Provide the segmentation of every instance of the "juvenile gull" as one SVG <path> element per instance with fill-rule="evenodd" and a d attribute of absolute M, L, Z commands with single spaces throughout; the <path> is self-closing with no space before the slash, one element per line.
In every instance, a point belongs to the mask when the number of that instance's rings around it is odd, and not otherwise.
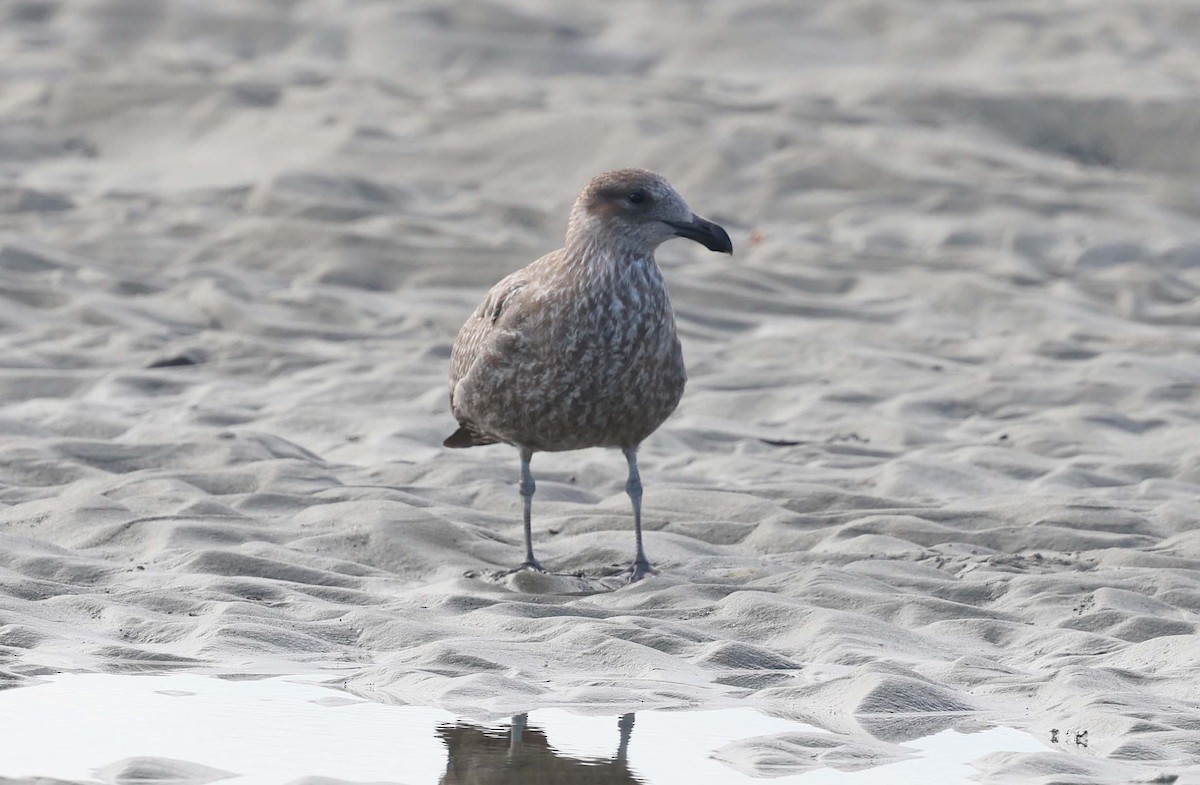
<path fill-rule="evenodd" d="M 641 525 L 642 489 L 636 459 L 638 446 L 672 414 L 683 393 L 686 375 L 669 294 L 653 253 L 660 243 L 677 236 L 695 240 L 714 252 L 732 253 L 731 239 L 723 228 L 694 214 L 666 178 L 644 169 L 621 169 L 596 176 L 577 198 L 571 212 L 564 246 L 506 277 L 493 287 L 459 332 L 453 347 L 449 381 L 451 410 L 461 426 L 443 444 L 457 448 L 498 443 L 511 444 L 520 450 L 526 557 L 521 567 L 544 572 L 532 549 L 531 504 L 536 486 L 529 467 L 534 452 L 604 447 L 622 449 L 628 464 L 627 492 L 632 504 L 636 544 L 631 583 L 653 572 L 643 549 Z"/>

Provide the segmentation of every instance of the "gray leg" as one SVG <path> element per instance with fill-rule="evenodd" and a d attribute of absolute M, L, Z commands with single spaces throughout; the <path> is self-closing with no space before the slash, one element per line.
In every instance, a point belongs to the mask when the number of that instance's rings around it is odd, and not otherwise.
<path fill-rule="evenodd" d="M 637 466 L 637 447 L 624 449 L 629 471 L 626 489 L 631 501 L 634 518 L 636 545 L 636 557 L 631 569 L 630 583 L 635 582 L 654 572 L 644 553 L 641 519 L 642 486 Z"/>
<path fill-rule="evenodd" d="M 521 448 L 521 477 L 519 489 L 523 500 L 524 526 L 526 557 L 521 567 L 535 570 L 541 572 L 546 571 L 534 556 L 532 544 L 531 515 L 531 505 L 536 486 L 530 470 L 530 462 L 532 455 L 532 451 Z"/>
<path fill-rule="evenodd" d="M 519 750 L 521 744 L 523 732 L 527 724 L 527 714 L 523 714 L 512 716 L 510 728 L 510 735 L 509 754 L 511 755 Z"/>
<path fill-rule="evenodd" d="M 615 760 L 619 763 L 626 763 L 628 755 L 628 748 L 634 723 L 634 713 L 628 713 L 621 716 L 618 723 L 619 733 L 619 744 Z"/>

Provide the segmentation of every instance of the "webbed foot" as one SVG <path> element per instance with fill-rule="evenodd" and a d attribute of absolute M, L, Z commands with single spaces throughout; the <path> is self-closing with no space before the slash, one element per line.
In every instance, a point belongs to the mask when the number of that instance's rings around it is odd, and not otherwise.
<path fill-rule="evenodd" d="M 642 559 L 634 562 L 626 571 L 630 574 L 629 581 L 630 584 L 637 582 L 648 576 L 658 575 L 657 571 L 653 568 L 647 560 Z"/>

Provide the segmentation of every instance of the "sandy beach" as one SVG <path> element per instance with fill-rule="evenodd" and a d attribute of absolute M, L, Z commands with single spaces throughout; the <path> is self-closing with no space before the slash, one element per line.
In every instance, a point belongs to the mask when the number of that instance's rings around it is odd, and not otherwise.
<path fill-rule="evenodd" d="M 1045 751 L 991 754 L 973 764 L 983 784 L 1200 781 L 1200 8 L 1186 0 L 624 2 L 579 7 L 529 0 L 456 2 L 20 0 L 0 6 L 0 685 L 21 686 L 58 672 L 336 673 L 353 696 L 493 718 L 528 711 L 747 707 L 840 734 L 842 760 L 864 766 L 940 729 L 1021 728 L 1045 742 Z M 593 174 L 625 165 L 657 170 L 734 238 L 732 259 L 677 241 L 658 252 L 674 303 L 690 378 L 680 409 L 640 450 L 647 552 L 660 574 L 630 587 L 611 577 L 633 557 L 624 461 L 616 451 L 537 455 L 534 536 L 540 560 L 565 575 L 490 577 L 523 557 L 517 451 L 506 445 L 448 451 L 447 363 L 455 333 L 492 282 L 561 244 L 569 204 Z M 814 765 L 803 737 L 730 747 L 728 764 L 741 771 L 799 771 Z"/>

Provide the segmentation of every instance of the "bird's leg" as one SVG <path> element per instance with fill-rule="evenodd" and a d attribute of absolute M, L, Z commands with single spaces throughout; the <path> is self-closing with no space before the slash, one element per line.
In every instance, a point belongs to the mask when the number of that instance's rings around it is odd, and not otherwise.
<path fill-rule="evenodd" d="M 532 569 L 539 572 L 546 572 L 545 568 L 540 564 L 534 555 L 532 543 L 531 514 L 532 499 L 536 486 L 530 470 L 530 464 L 532 452 L 526 449 L 521 449 L 521 477 L 519 489 L 523 500 L 524 532 L 526 551 L 526 557 L 520 568 Z"/>
<path fill-rule="evenodd" d="M 640 580 L 648 574 L 655 574 L 644 553 L 641 519 L 642 486 L 637 465 L 637 447 L 624 449 L 629 471 L 626 489 L 631 501 L 634 519 L 636 544 L 636 555 L 631 570 L 630 583 Z"/>
<path fill-rule="evenodd" d="M 512 717 L 510 726 L 509 755 L 516 753 L 519 749 L 522 741 L 523 732 L 527 724 L 527 714 L 523 713 Z"/>
<path fill-rule="evenodd" d="M 620 717 L 618 724 L 619 734 L 619 744 L 615 760 L 619 763 L 626 763 L 628 755 L 628 748 L 634 723 L 634 713 L 626 713 Z"/>

